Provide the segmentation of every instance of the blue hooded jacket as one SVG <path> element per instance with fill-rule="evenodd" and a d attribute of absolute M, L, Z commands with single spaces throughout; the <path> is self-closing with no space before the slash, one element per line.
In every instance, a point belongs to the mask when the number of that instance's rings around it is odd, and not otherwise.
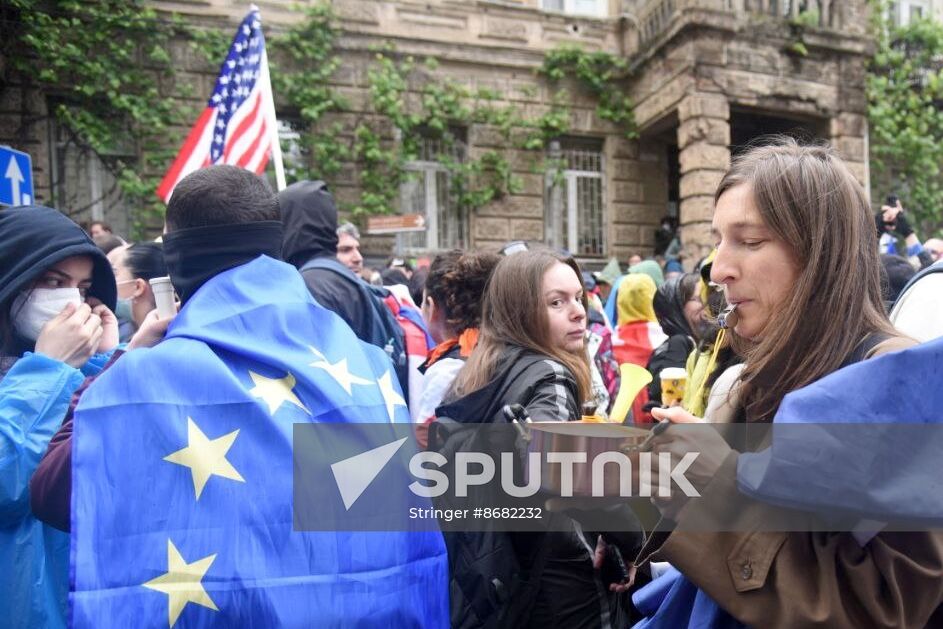
<path fill-rule="evenodd" d="M 15 335 L 11 330 L 0 330 L 10 341 L 4 348 L 0 373 L 0 603 L 5 627 L 65 627 L 68 580 L 69 535 L 41 523 L 30 513 L 28 484 L 49 442 L 64 418 L 72 395 L 87 376 L 99 372 L 111 354 L 95 354 L 81 370 L 32 351 L 32 343 Z M 89 292 L 114 309 L 116 289 L 113 273 L 106 258 L 79 226 L 56 210 L 39 206 L 27 206 L 0 211 L 0 309 L 8 310 L 14 298 L 47 268 L 68 257 L 82 255 L 90 256 L 94 263 L 92 285 Z"/>

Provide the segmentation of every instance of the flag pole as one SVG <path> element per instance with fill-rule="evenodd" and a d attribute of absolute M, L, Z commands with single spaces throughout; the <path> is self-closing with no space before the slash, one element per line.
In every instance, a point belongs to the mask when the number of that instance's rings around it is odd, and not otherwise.
<path fill-rule="evenodd" d="M 266 112 L 266 118 L 270 125 L 272 158 L 275 169 L 277 191 L 282 191 L 287 187 L 280 144 L 278 125 L 274 105 L 274 95 L 272 90 L 267 55 L 267 49 L 263 45 L 260 76 L 262 83 L 261 89 L 266 91 L 268 98 L 262 98 Z M 249 6 L 253 10 L 259 10 L 254 4 Z"/>

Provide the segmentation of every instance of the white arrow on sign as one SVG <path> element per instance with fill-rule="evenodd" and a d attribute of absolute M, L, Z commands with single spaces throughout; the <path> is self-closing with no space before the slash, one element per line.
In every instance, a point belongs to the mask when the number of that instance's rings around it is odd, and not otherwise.
<path fill-rule="evenodd" d="M 23 175 L 20 169 L 17 160 L 12 155 L 5 172 L 5 177 L 11 181 L 12 195 L 12 205 L 14 206 L 21 205 L 20 185 L 24 180 Z"/>

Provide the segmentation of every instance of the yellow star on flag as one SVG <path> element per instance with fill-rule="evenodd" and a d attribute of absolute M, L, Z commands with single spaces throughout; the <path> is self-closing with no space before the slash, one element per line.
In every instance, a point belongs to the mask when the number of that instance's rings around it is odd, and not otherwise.
<path fill-rule="evenodd" d="M 202 585 L 203 578 L 217 556 L 214 554 L 189 564 L 183 558 L 171 540 L 168 538 L 168 572 L 143 584 L 144 587 L 168 594 L 168 626 L 172 628 L 175 623 L 188 603 L 194 603 L 218 611 L 217 607 Z"/>
<path fill-rule="evenodd" d="M 391 372 L 388 370 L 385 374 L 378 379 L 378 383 L 389 417 L 391 424 L 394 420 L 395 412 L 395 406 L 407 406 L 406 402 L 400 394 L 396 392 L 393 386 Z"/>
<path fill-rule="evenodd" d="M 226 455 L 239 433 L 239 429 L 215 439 L 208 439 L 193 420 L 188 417 L 188 446 L 164 457 L 164 460 L 190 468 L 196 497 L 198 501 L 209 478 L 214 475 L 238 481 L 245 482 L 243 478 L 227 459 Z"/>
<path fill-rule="evenodd" d="M 249 375 L 256 386 L 249 391 L 252 396 L 262 399 L 268 406 L 270 414 L 274 415 L 280 406 L 285 402 L 293 404 L 310 415 L 310 411 L 305 407 L 292 390 L 296 383 L 295 377 L 289 373 L 283 378 L 267 378 L 249 370 Z"/>

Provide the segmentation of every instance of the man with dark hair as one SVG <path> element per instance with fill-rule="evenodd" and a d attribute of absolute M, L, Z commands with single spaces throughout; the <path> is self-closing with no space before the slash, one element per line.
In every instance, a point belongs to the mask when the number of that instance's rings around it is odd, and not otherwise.
<path fill-rule="evenodd" d="M 113 231 L 109 224 L 102 221 L 92 221 L 88 226 L 86 230 L 90 237 L 95 238 L 108 235 L 112 235 Z"/>
<path fill-rule="evenodd" d="M 247 176 L 248 171 L 234 166 L 215 166 L 195 171 L 176 186 L 167 208 L 165 220 L 167 232 L 191 228 L 268 221 L 279 221 L 281 217 L 277 199 L 266 182 L 256 176 Z"/>
<path fill-rule="evenodd" d="M 169 202 L 163 243 L 167 269 L 183 305 L 162 342 L 152 348 L 133 351 L 117 361 L 85 390 L 74 416 L 75 438 L 65 446 L 71 451 L 72 611 L 75 627 L 133 623 L 141 610 L 167 610 L 171 626 L 183 615 L 187 624 L 215 623 L 228 626 L 444 626 L 448 619 L 447 560 L 440 532 L 313 532 L 293 529 L 293 426 L 310 423 L 410 422 L 384 351 L 358 341 L 349 328 L 314 301 L 296 269 L 281 261 L 282 235 L 277 199 L 265 182 L 250 172 L 230 166 L 212 166 L 182 179 Z"/>
<path fill-rule="evenodd" d="M 911 278 L 916 274 L 916 270 L 907 258 L 897 255 L 881 254 L 882 268 L 882 293 L 889 310 Z"/>

